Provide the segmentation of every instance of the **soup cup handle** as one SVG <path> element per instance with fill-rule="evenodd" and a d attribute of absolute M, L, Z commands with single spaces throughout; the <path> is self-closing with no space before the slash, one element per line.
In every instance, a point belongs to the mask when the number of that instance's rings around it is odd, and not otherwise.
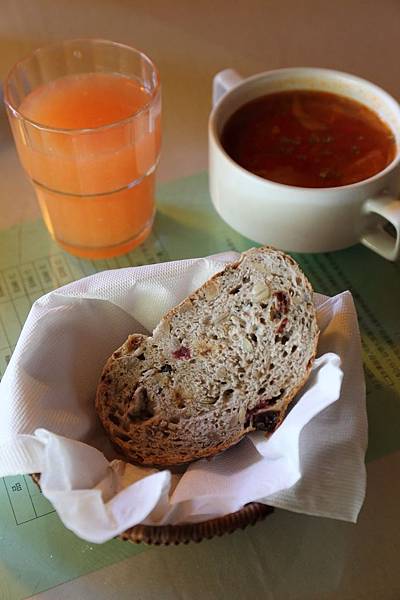
<path fill-rule="evenodd" d="M 370 225 L 362 238 L 360 239 L 361 243 L 385 258 L 392 261 L 398 260 L 400 256 L 400 200 L 390 196 L 383 196 L 367 200 L 363 207 L 363 213 L 370 221 Z M 390 226 L 391 232 L 387 231 Z"/>
<path fill-rule="evenodd" d="M 243 78 L 233 69 L 226 69 L 216 74 L 213 80 L 213 94 L 212 101 L 213 107 L 225 93 L 243 81 Z"/>

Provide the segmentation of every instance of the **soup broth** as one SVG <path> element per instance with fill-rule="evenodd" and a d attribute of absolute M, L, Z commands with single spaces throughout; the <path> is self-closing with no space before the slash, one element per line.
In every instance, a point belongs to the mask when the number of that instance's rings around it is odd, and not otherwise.
<path fill-rule="evenodd" d="M 396 144 L 393 134 L 387 125 L 371 110 L 357 101 L 333 93 L 303 90 L 294 90 L 265 95 L 244 105 L 231 116 L 224 127 L 221 138 L 222 145 L 229 156 L 242 167 L 263 178 L 284 184 L 303 187 L 318 188 L 342 186 L 364 180 L 383 170 L 395 158 Z"/>

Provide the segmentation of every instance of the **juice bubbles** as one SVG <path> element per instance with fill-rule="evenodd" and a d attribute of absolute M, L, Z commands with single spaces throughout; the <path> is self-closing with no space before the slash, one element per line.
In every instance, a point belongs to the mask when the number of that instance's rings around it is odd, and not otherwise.
<path fill-rule="evenodd" d="M 161 103 L 159 86 L 144 85 L 139 77 L 113 72 L 83 72 L 64 75 L 42 83 L 23 96 L 14 114 L 9 110 L 10 120 L 20 159 L 35 188 L 45 222 L 52 236 L 66 250 L 79 256 L 90 258 L 102 258 L 127 252 L 146 238 L 150 231 L 154 216 L 154 196 L 155 170 L 158 162 L 160 146 L 160 123 Z"/>

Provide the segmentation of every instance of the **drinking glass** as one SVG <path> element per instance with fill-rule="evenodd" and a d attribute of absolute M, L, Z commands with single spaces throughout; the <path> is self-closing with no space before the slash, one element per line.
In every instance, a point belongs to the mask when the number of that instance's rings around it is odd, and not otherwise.
<path fill-rule="evenodd" d="M 66 251 L 83 258 L 105 258 L 128 252 L 144 240 L 151 231 L 155 210 L 154 192 L 156 167 L 159 161 L 161 129 L 161 94 L 159 74 L 155 65 L 144 53 L 125 45 L 105 40 L 83 39 L 66 41 L 38 49 L 13 67 L 4 84 L 4 99 L 20 160 L 35 189 L 45 223 L 51 235 Z M 72 98 L 68 87 L 76 78 L 89 77 L 88 85 L 97 85 L 96 80 L 109 76 L 123 76 L 121 81 L 137 88 L 140 99 L 132 104 L 132 109 L 126 117 L 115 120 L 112 109 L 113 103 L 112 90 L 104 89 L 92 107 L 96 114 L 104 108 L 101 125 L 93 125 L 89 117 L 85 122 L 82 97 Z M 29 117 L 19 109 L 32 100 L 39 104 L 49 86 L 65 96 L 61 96 L 61 110 L 68 110 L 80 118 L 79 128 L 57 127 L 50 121 L 52 105 L 45 109 L 50 113 L 38 121 Z M 76 108 L 75 112 L 70 108 L 72 99 Z M 90 107 L 85 112 L 90 118 Z"/>

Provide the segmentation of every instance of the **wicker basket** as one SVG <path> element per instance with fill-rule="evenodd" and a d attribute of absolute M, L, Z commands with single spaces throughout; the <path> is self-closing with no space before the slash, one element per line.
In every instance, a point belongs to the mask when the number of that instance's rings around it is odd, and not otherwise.
<path fill-rule="evenodd" d="M 186 544 L 192 541 L 197 543 L 205 539 L 209 539 L 244 528 L 266 518 L 266 516 L 272 512 L 273 508 L 263 504 L 252 502 L 236 512 L 217 518 L 193 524 L 157 526 L 143 525 L 137 525 L 131 528 L 119 536 L 121 539 L 130 541 L 136 543 L 143 543 L 155 545 L 171 545 Z"/>
<path fill-rule="evenodd" d="M 243 529 L 249 525 L 253 525 L 259 521 L 263 520 L 273 511 L 272 507 L 260 503 L 252 502 L 235 512 L 221 517 L 193 524 L 173 525 L 155 526 L 139 524 L 129 529 L 118 536 L 122 540 L 137 543 L 145 543 L 151 545 L 170 545 L 187 544 L 192 541 L 197 543 L 205 539 L 210 539 L 216 536 L 221 536 L 227 533 L 231 533 L 238 529 Z M 32 474 L 33 481 L 40 487 L 40 474 Z"/>

